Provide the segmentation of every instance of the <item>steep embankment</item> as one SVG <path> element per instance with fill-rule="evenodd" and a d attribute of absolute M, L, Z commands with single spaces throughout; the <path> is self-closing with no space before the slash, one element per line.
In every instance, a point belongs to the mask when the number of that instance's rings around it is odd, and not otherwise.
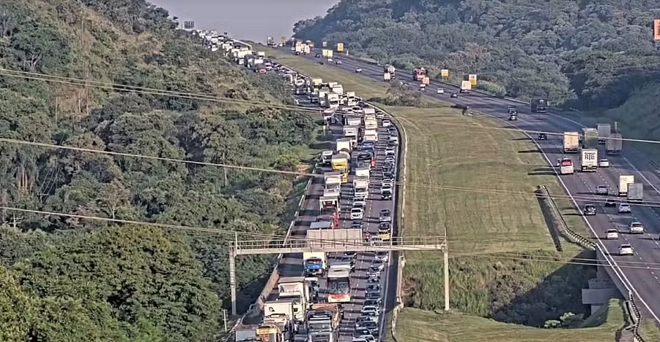
<path fill-rule="evenodd" d="M 218 322 L 228 295 L 227 231 L 254 238 L 281 232 L 280 225 L 296 179 L 288 176 L 125 156 L 123 157 L 2 142 L 0 146 L 0 202 L 3 207 L 19 208 L 27 211 L 5 210 L 0 212 L 0 341 L 210 341 L 219 335 Z M 224 163 L 294 171 L 304 161 L 314 137 L 315 123 L 310 115 L 271 107 L 291 100 L 288 89 L 278 77 L 258 77 L 242 70 L 201 47 L 200 41 L 187 32 L 175 30 L 178 25 L 165 11 L 140 0 L 9 0 L 0 2 L 0 138 L 210 163 Z M 239 307 L 244 310 L 260 289 L 260 278 L 272 266 L 268 257 L 248 257 L 238 260 Z M 209 228 L 205 233 L 132 224 L 118 226 L 112 219 Z M 130 91 L 115 91 L 123 85 L 136 86 Z M 214 97 L 213 101 L 203 100 L 196 93 Z"/>

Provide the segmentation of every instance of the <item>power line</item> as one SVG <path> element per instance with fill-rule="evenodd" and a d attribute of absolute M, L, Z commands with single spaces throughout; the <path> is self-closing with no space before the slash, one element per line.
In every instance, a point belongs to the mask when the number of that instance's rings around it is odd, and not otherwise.
<path fill-rule="evenodd" d="M 9 70 L 0 70 L 0 76 L 5 76 L 59 83 L 82 86 L 89 86 L 123 92 L 133 92 L 146 94 L 177 97 L 222 103 L 249 104 L 257 106 L 263 106 L 296 111 L 307 111 L 317 113 L 322 109 L 287 105 L 273 104 L 265 104 L 259 101 L 249 100 L 228 99 L 206 94 L 174 91 L 160 89 L 103 82 L 51 75 L 40 73 Z M 444 123 L 442 125 L 485 130 L 513 130 L 528 133 L 563 136 L 565 132 L 558 132 L 535 130 L 528 130 L 520 129 L 514 126 L 510 127 L 490 127 L 484 126 L 449 123 Z M 660 144 L 660 140 L 640 139 L 604 137 L 600 139 L 626 141 L 644 143 Z"/>
<path fill-rule="evenodd" d="M 22 140 L 4 138 L 0 138 L 0 142 L 31 146 L 100 154 L 113 156 L 138 158 L 168 162 L 236 169 L 251 171 L 282 174 L 307 177 L 324 178 L 324 174 L 318 174 L 306 172 L 290 171 L 256 167 L 243 166 L 232 164 L 207 162 L 195 161 L 130 153 L 99 150 L 72 146 L 33 142 Z M 426 189 L 467 192 L 489 194 L 504 195 L 537 196 L 532 192 L 487 188 L 475 188 L 446 185 L 429 185 L 425 184 L 409 183 L 408 185 L 412 187 L 420 187 Z M 596 195 L 588 196 L 577 195 L 571 196 L 565 195 L 553 194 L 549 197 L 556 199 L 574 199 L 581 202 L 600 203 L 608 203 L 606 198 L 599 199 Z M 631 206 L 646 207 L 660 207 L 660 202 L 650 201 L 630 203 Z M 392 182 L 396 186 L 402 186 L 403 182 Z"/>
<path fill-rule="evenodd" d="M 55 216 L 73 218 L 106 222 L 110 222 L 117 223 L 165 228 L 171 229 L 184 230 L 217 234 L 246 235 L 253 237 L 255 233 L 253 232 L 241 232 L 229 230 L 215 229 L 199 227 L 179 225 L 166 224 L 150 222 L 129 220 L 108 218 L 102 217 L 76 214 L 72 214 L 39 210 L 27 209 L 5 206 L 0 206 L 0 209 L 10 211 L 43 215 L 50 216 Z M 274 234 L 272 235 L 258 235 L 266 237 L 279 236 Z"/>

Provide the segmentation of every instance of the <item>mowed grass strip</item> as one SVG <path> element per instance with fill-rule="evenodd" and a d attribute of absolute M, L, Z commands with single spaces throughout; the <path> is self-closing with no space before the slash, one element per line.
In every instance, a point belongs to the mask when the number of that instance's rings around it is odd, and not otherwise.
<path fill-rule="evenodd" d="M 571 329 L 549 329 L 535 328 L 497 322 L 489 319 L 461 314 L 438 314 L 434 312 L 410 308 L 403 309 L 398 316 L 396 336 L 399 341 L 432 342 L 473 342 L 477 341 L 500 342 L 530 342 L 567 341 L 596 342 L 613 341 L 616 333 L 623 321 L 623 311 L 618 300 L 611 300 L 609 306 L 605 307 L 585 323 L 593 328 Z"/>

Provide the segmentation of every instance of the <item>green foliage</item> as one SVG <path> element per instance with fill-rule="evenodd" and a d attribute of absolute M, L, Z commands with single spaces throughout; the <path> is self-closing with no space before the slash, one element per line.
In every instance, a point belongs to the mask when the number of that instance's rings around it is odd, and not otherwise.
<path fill-rule="evenodd" d="M 316 41 L 343 42 L 352 54 L 363 54 L 408 70 L 416 66 L 425 66 L 435 78 L 441 68 L 448 68 L 454 80 L 467 78 L 467 74 L 477 73 L 480 80 L 499 85 L 494 91 L 498 94 L 524 98 L 543 96 L 556 103 L 569 101 L 570 106 L 588 108 L 614 108 L 625 102 L 636 86 L 657 79 L 660 68 L 660 58 L 652 42 L 650 24 L 659 14 L 655 1 L 637 0 L 623 3 L 615 0 L 590 0 L 578 2 L 566 0 L 535 0 L 522 2 L 477 0 L 419 1 L 392 0 L 387 1 L 358 0 L 341 2 L 330 10 L 326 16 L 300 21 L 293 26 L 297 37 Z"/>
<path fill-rule="evenodd" d="M 28 1 L 8 0 L 0 4 L 0 68 L 76 78 L 251 101 L 250 105 L 207 101 L 142 92 L 116 92 L 109 89 L 63 83 L 53 83 L 0 75 L 0 137 L 21 140 L 208 163 L 223 163 L 262 168 L 295 169 L 305 162 L 317 128 L 313 116 L 298 112 L 272 109 L 271 104 L 290 103 L 290 90 L 280 78 L 250 74 L 205 49 L 197 38 L 176 28 L 166 11 L 139 0 L 42 0 Z M 48 216 L 7 210 L 0 212 L 0 223 L 13 226 L 0 229 L 0 341 L 212 341 L 219 335 L 218 322 L 223 307 L 228 307 L 228 236 L 129 226 L 78 217 Z M 285 206 L 296 181 L 293 176 L 192 164 L 0 143 L 0 203 L 7 206 L 85 216 L 191 226 L 244 233 L 253 238 L 282 233 Z M 237 263 L 240 311 L 252 303 L 271 268 L 271 257 L 239 257 Z"/>

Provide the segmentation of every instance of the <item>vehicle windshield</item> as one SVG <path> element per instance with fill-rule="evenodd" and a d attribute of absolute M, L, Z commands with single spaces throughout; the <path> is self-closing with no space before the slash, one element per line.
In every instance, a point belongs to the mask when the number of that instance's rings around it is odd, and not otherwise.
<path fill-rule="evenodd" d="M 331 294 L 346 294 L 350 292 L 350 288 L 348 279 L 331 279 L 333 280 L 328 280 L 328 292 Z"/>
<path fill-rule="evenodd" d="M 308 329 L 312 331 L 330 331 L 332 330 L 332 326 L 331 322 L 325 321 L 318 322 L 308 321 Z"/>

